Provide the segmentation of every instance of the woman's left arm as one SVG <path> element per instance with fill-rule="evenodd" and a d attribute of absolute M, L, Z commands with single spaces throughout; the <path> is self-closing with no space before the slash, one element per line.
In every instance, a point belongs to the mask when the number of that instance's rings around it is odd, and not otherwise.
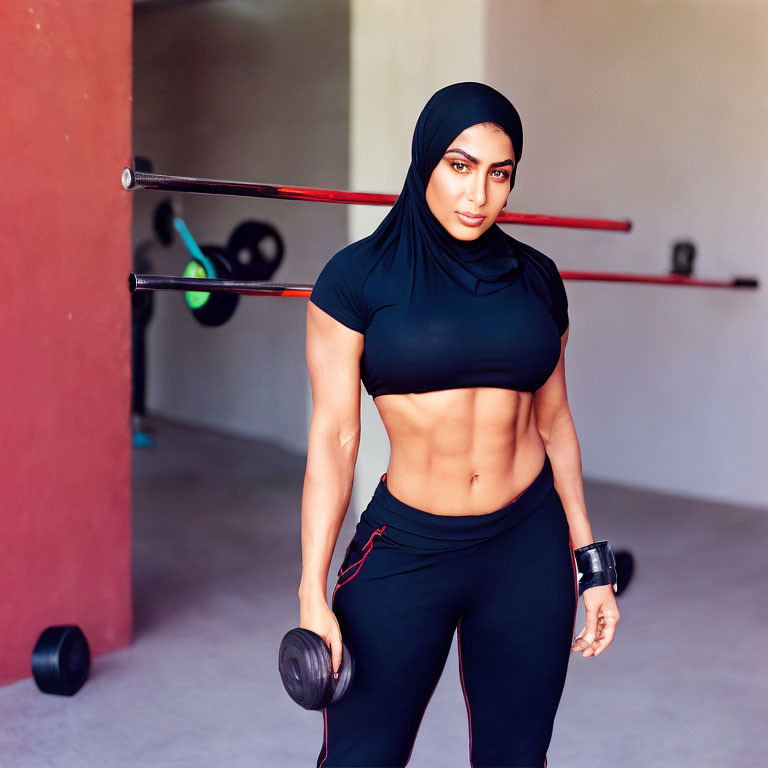
<path fill-rule="evenodd" d="M 534 408 L 537 427 L 551 462 L 555 488 L 563 504 L 570 531 L 571 549 L 577 549 L 594 541 L 584 499 L 581 456 L 577 437 L 567 398 L 564 356 L 570 328 L 567 328 L 561 338 L 561 352 L 557 366 L 544 385 L 534 393 Z M 620 616 L 616 603 L 613 587 L 609 585 L 589 587 L 583 593 L 586 615 L 586 626 L 575 640 L 571 650 L 582 651 L 584 656 L 599 655 L 611 642 Z"/>

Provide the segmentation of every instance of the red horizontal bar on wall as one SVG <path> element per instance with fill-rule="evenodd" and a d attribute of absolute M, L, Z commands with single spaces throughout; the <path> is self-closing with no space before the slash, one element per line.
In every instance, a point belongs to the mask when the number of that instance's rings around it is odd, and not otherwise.
<path fill-rule="evenodd" d="M 728 280 L 709 280 L 675 274 L 656 275 L 624 273 L 578 271 L 567 270 L 559 272 L 564 280 L 583 280 L 661 284 L 681 286 L 701 287 L 736 288 L 757 288 L 759 284 L 756 278 L 746 277 L 735 277 Z"/>
<path fill-rule="evenodd" d="M 172 290 L 235 293 L 245 295 L 296 297 L 310 297 L 313 284 L 296 284 L 204 278 L 192 278 L 157 275 L 143 275 L 131 273 L 129 277 L 129 286 L 131 291 L 142 290 Z M 696 279 L 679 275 L 646 275 L 611 273 L 562 271 L 561 276 L 567 279 L 662 284 L 695 287 L 740 288 L 758 288 L 758 282 L 755 278 L 739 277 L 721 281 Z"/>
<path fill-rule="evenodd" d="M 398 195 L 303 187 L 219 180 L 154 173 L 124 168 L 122 175 L 122 183 L 125 190 L 146 189 L 195 193 L 297 200 L 332 203 L 375 205 L 393 205 Z M 496 219 L 498 223 L 620 231 L 629 232 L 632 225 L 630 220 L 619 220 L 517 213 L 503 213 Z"/>

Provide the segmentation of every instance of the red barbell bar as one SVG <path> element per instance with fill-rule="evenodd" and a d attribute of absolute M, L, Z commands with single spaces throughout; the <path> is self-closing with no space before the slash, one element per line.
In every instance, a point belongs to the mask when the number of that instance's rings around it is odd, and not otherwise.
<path fill-rule="evenodd" d="M 129 278 L 130 291 L 157 290 L 198 291 L 233 293 L 247 295 L 294 297 L 310 297 L 313 284 L 264 282 L 209 278 L 194 278 L 130 273 Z M 625 273 L 570 271 L 562 271 L 560 276 L 564 279 L 661 284 L 692 287 L 741 288 L 758 288 L 758 282 L 756 278 L 742 277 L 735 277 L 729 280 L 704 280 L 674 274 L 664 275 L 648 275 Z"/>
<path fill-rule="evenodd" d="M 267 184 L 218 180 L 202 178 L 178 176 L 139 171 L 126 167 L 122 173 L 122 184 L 125 190 L 146 189 L 183 192 L 311 201 L 333 203 L 375 205 L 393 205 L 398 195 Z M 496 219 L 497 223 L 607 230 L 629 232 L 632 226 L 631 220 L 567 217 L 546 215 L 502 212 Z"/>

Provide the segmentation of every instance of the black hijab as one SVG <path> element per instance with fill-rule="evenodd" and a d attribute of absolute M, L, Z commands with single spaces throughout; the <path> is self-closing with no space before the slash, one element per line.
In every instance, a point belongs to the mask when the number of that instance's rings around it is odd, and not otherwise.
<path fill-rule="evenodd" d="M 521 244 L 501 230 L 495 222 L 478 239 L 466 241 L 454 238 L 433 215 L 425 199 L 426 187 L 433 171 L 452 141 L 467 127 L 484 122 L 495 122 L 509 135 L 515 151 L 515 165 L 510 177 L 510 189 L 514 184 L 515 176 L 522 152 L 523 137 L 521 120 L 516 110 L 506 97 L 491 87 L 480 82 L 460 82 L 441 88 L 429 100 L 420 114 L 413 135 L 411 161 L 403 188 L 392 209 L 373 233 L 352 245 L 378 254 L 383 250 L 404 249 L 415 259 L 431 259 L 456 283 L 473 294 L 484 295 L 497 291 L 516 281 L 523 270 Z"/>

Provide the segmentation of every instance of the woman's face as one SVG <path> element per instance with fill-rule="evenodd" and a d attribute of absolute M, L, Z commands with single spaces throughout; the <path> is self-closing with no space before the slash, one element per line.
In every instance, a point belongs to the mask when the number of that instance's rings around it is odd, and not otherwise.
<path fill-rule="evenodd" d="M 456 137 L 434 169 L 426 189 L 426 200 L 433 214 L 453 237 L 466 241 L 476 239 L 492 225 L 506 204 L 510 189 L 510 176 L 516 160 L 511 139 L 505 132 L 496 126 L 484 123 L 470 126 Z"/>

